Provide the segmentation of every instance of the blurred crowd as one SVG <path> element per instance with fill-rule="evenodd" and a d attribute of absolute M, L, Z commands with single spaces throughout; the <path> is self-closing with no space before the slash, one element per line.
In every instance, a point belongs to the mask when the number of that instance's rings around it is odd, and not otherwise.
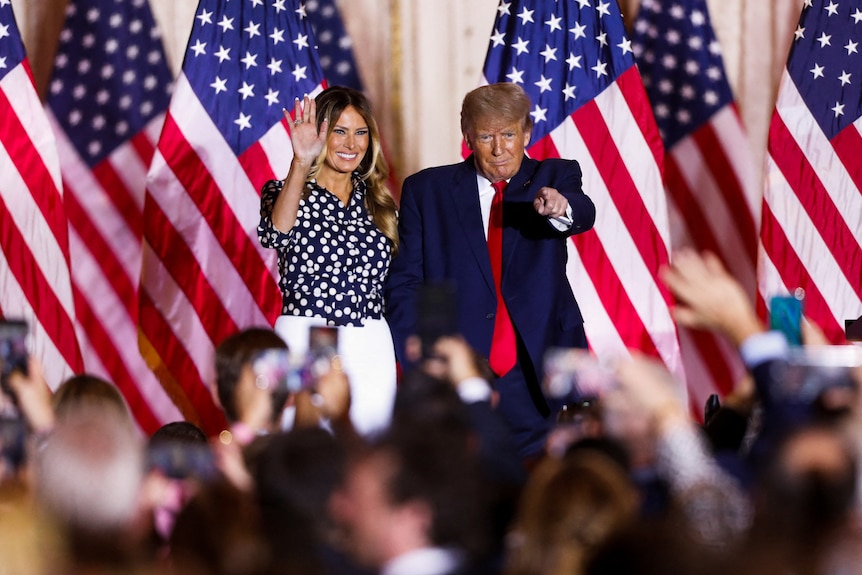
<path fill-rule="evenodd" d="M 35 360 L 4 377 L 0 428 L 0 575 L 159 573 L 186 575 L 485 574 L 489 575 L 786 573 L 805 574 L 862 574 L 862 542 L 859 531 L 860 396 L 862 348 L 853 344 L 829 345 L 814 325 L 802 321 L 802 346 L 791 346 L 780 332 L 770 331 L 737 281 L 709 254 L 682 251 L 661 276 L 676 298 L 675 317 L 680 326 L 717 332 L 738 350 L 748 374 L 729 395 L 692 407 L 671 372 L 659 360 L 634 354 L 607 362 L 570 349 L 573 368 L 552 374 L 567 385 L 546 388 L 566 397 L 541 457 L 522 459 L 496 406 L 497 397 L 488 365 L 459 336 L 440 337 L 429 356 L 400 379 L 389 426 L 370 435 L 357 432 L 350 419 L 350 386 L 337 355 L 329 354 L 300 386 L 286 384 L 279 369 L 259 367 L 264 353 L 287 348 L 271 328 L 247 328 L 222 341 L 216 351 L 214 392 L 230 426 L 213 438 L 188 421 L 172 422 L 146 438 L 139 432 L 120 393 L 111 383 L 86 374 L 71 378 L 51 393 Z"/>

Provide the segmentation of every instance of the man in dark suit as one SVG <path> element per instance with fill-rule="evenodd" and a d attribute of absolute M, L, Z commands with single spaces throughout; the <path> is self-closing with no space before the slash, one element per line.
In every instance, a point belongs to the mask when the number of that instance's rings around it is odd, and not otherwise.
<path fill-rule="evenodd" d="M 462 105 L 461 128 L 472 155 L 460 164 L 426 169 L 406 179 L 402 191 L 399 228 L 400 246 L 387 283 L 386 311 L 400 363 L 407 367 L 413 362 L 405 354 L 405 342 L 416 330 L 416 293 L 421 284 L 451 282 L 456 285 L 458 302 L 458 329 L 472 347 L 488 359 L 498 378 L 494 384 L 500 395 L 500 410 L 512 429 L 523 457 L 539 454 L 558 406 L 550 404 L 541 391 L 544 353 L 551 347 L 587 347 L 582 318 L 566 276 L 567 237 L 591 229 L 595 219 L 595 205 L 581 190 L 581 173 L 578 162 L 558 159 L 538 161 L 525 157 L 532 127 L 530 99 L 518 85 L 503 83 L 481 87 L 468 93 Z"/>

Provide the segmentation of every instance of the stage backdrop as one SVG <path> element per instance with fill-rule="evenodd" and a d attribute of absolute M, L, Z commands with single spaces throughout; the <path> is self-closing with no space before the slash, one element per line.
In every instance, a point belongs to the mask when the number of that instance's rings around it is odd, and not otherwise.
<path fill-rule="evenodd" d="M 430 3 L 413 0 L 340 0 L 338 4 L 353 42 L 360 72 L 381 123 L 393 165 L 399 178 L 422 168 L 439 163 L 458 161 L 460 154 L 459 111 L 462 95 L 478 83 L 498 0 L 436 0 Z M 757 167 L 762 164 L 770 115 L 774 104 L 777 85 L 803 0 L 709 0 L 712 19 L 724 52 L 725 65 L 740 106 L 742 117 L 749 131 Z M 63 15 L 64 0 L 12 0 L 40 91 L 44 92 Z M 178 72 L 197 4 L 197 0 L 149 0 L 164 34 L 165 46 L 174 71 Z M 620 0 L 626 23 L 632 23 L 640 0 Z"/>

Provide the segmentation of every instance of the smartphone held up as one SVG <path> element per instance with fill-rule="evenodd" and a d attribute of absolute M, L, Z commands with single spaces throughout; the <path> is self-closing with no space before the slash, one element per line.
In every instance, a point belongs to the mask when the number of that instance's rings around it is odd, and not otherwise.
<path fill-rule="evenodd" d="M 604 364 L 588 350 L 579 348 L 552 348 L 545 354 L 543 389 L 544 393 L 550 397 L 567 401 L 580 401 L 586 398 L 591 399 L 599 398 L 616 385 L 616 379 L 612 368 Z"/>
<path fill-rule="evenodd" d="M 24 320 L 2 319 L 0 323 L 0 479 L 5 474 L 19 468 L 25 460 L 25 448 L 26 426 L 19 412 L 17 398 L 9 383 L 9 376 L 16 371 L 27 374 L 28 354 L 26 340 L 28 333 L 28 325 Z"/>
<path fill-rule="evenodd" d="M 793 295 L 772 296 L 769 300 L 769 320 L 770 328 L 783 334 L 791 346 L 798 346 L 802 344 L 801 329 L 801 324 L 803 316 L 803 305 L 804 291 L 798 288 Z"/>
<path fill-rule="evenodd" d="M 458 304 L 456 287 L 450 282 L 422 284 L 417 294 L 416 323 L 416 333 L 421 343 L 421 355 L 424 360 L 435 357 L 433 349 L 435 344 L 441 337 L 457 335 L 458 331 Z"/>
<path fill-rule="evenodd" d="M 306 390 L 313 390 L 319 377 L 329 370 L 332 359 L 338 352 L 338 331 L 336 327 L 324 326 L 311 326 L 309 330 L 307 351 L 303 354 L 292 353 L 286 348 L 273 348 L 261 351 L 252 359 L 251 364 L 255 377 L 255 383 L 259 388 L 271 390 L 275 393 L 291 394 Z"/>
<path fill-rule="evenodd" d="M 0 392 L 2 396 L 0 400 L 0 416 L 7 417 L 17 415 L 17 401 L 14 393 L 9 384 L 9 377 L 15 370 L 27 376 L 28 354 L 26 340 L 28 333 L 28 325 L 24 320 L 2 319 L 0 323 Z"/>

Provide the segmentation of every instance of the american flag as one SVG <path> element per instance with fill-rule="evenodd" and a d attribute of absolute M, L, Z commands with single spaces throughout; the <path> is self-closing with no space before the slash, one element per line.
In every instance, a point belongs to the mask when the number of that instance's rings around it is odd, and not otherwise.
<path fill-rule="evenodd" d="M 303 4 L 281 0 L 252 0 L 242 1 L 202 0 L 197 7 L 193 29 L 149 174 L 144 213 L 144 252 L 139 323 L 152 353 L 159 358 L 157 373 L 172 388 L 181 390 L 186 416 L 212 434 L 224 426 L 224 416 L 211 399 L 214 347 L 228 335 L 251 325 L 271 325 L 281 312 L 281 302 L 274 251 L 261 248 L 256 232 L 260 206 L 259 189 L 268 179 L 285 177 L 291 158 L 291 146 L 282 107 L 292 111 L 294 98 L 320 91 L 324 79 L 314 48 L 313 36 Z"/>
<path fill-rule="evenodd" d="M 337 85 L 346 86 L 362 91 L 363 87 L 355 61 L 352 48 L 352 42 L 346 30 L 338 8 L 334 0 L 305 0 L 305 7 L 316 41 L 316 47 L 321 67 L 328 84 L 332 86 Z"/>
<path fill-rule="evenodd" d="M 309 20 L 316 39 L 316 47 L 321 67 L 328 86 L 340 85 L 350 87 L 359 91 L 364 91 L 364 87 L 353 53 L 353 43 L 347 31 L 335 0 L 306 0 L 305 5 Z M 389 171 L 388 188 L 397 202 L 400 191 L 400 182 L 394 167 L 390 162 Z M 386 159 L 391 160 L 387 143 L 384 139 L 381 143 Z"/>
<path fill-rule="evenodd" d="M 711 251 L 720 257 L 726 267 L 744 286 L 753 300 L 756 293 L 756 260 L 761 192 L 755 178 L 748 139 L 741 122 L 725 72 L 719 44 L 712 27 L 706 0 L 676 0 L 672 3 L 643 0 L 634 25 L 632 45 L 666 150 L 664 172 L 670 212 L 672 246 Z M 725 340 L 707 332 L 680 329 L 680 339 L 691 399 L 700 413 L 710 393 L 727 394 L 745 372 L 737 353 Z"/>
<path fill-rule="evenodd" d="M 668 215 L 661 178 L 662 146 L 617 4 L 614 0 L 531 1 L 500 2 L 484 68 L 484 80 L 489 83 L 508 81 L 520 84 L 532 98 L 534 128 L 528 153 L 532 158 L 561 157 L 578 160 L 583 171 L 583 188 L 598 207 L 594 230 L 574 237 L 569 250 L 568 274 L 585 319 L 585 327 L 591 348 L 601 357 L 617 357 L 634 348 L 663 359 L 670 369 L 681 375 L 679 344 L 675 326 L 669 311 L 670 295 L 657 279 L 658 268 L 668 262 L 669 238 Z"/>
<path fill-rule="evenodd" d="M 59 161 L 51 128 L 33 84 L 33 78 L 9 0 L 0 0 L 0 153 L 0 313 L 3 317 L 25 319 L 30 327 L 30 352 L 42 362 L 48 384 L 55 388 L 65 379 L 81 369 L 81 357 L 74 329 L 75 313 L 69 265 L 69 246 Z"/>
<path fill-rule="evenodd" d="M 114 383 L 122 393 L 141 430 L 150 434 L 164 423 L 183 418 L 171 398 L 153 374 L 138 349 L 138 296 L 142 250 L 142 221 L 147 172 L 168 105 L 172 75 L 167 65 L 158 29 L 146 1 L 69 0 L 49 88 L 47 105 L 56 136 L 65 191 L 78 339 L 82 349 L 84 370 Z"/>
<path fill-rule="evenodd" d="M 844 341 L 844 320 L 858 318 L 862 312 L 862 166 L 860 160 L 862 119 L 862 57 L 859 44 L 862 37 L 862 1 L 806 0 L 780 86 L 778 98 L 770 126 L 761 230 L 762 249 L 759 262 L 759 289 L 764 298 L 802 290 L 804 294 L 804 312 L 834 343 Z"/>

